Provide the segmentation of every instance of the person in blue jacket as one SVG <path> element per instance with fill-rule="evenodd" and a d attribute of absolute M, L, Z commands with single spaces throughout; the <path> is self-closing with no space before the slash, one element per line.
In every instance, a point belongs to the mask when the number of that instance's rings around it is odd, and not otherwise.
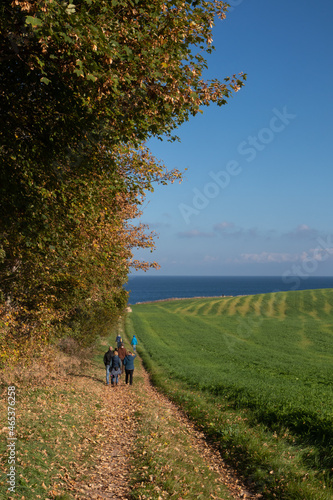
<path fill-rule="evenodd" d="M 116 349 L 112 358 L 111 368 L 110 366 L 111 381 L 111 385 L 113 386 L 118 385 L 118 376 L 121 375 L 121 361 L 118 355 L 118 351 Z"/>
<path fill-rule="evenodd" d="M 136 355 L 131 352 L 128 352 L 127 356 L 124 358 L 124 362 L 126 377 L 125 383 L 128 384 L 128 380 L 130 385 L 134 384 L 133 383 L 134 362 Z"/>
<path fill-rule="evenodd" d="M 136 347 L 138 343 L 137 339 L 135 335 L 133 335 L 133 337 L 131 341 L 131 345 L 132 345 L 134 351 L 136 351 Z"/>

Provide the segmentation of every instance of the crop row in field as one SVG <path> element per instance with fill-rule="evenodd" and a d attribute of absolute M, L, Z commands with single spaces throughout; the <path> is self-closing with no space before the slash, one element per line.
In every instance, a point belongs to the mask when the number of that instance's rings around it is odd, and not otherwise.
<path fill-rule="evenodd" d="M 139 338 L 149 359 L 170 378 L 184 382 L 187 386 L 198 389 L 204 394 L 226 398 L 236 408 L 246 408 L 251 410 L 248 417 L 252 424 L 262 422 L 272 430 L 289 428 L 297 440 L 318 447 L 307 455 L 307 463 L 312 467 L 332 468 L 333 408 L 332 368 L 333 364 L 333 290 L 313 290 L 308 291 L 282 292 L 262 295 L 168 301 L 134 306 L 131 318 L 131 326 Z"/>

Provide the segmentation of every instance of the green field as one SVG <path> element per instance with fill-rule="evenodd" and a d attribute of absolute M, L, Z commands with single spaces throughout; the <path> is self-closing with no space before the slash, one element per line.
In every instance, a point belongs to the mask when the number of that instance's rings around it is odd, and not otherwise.
<path fill-rule="evenodd" d="M 142 356 L 156 383 L 178 401 L 203 429 L 220 442 L 222 451 L 252 474 L 253 481 L 260 481 L 264 492 L 278 491 L 278 498 L 332 498 L 333 434 L 333 290 L 325 289 L 233 297 L 177 300 L 135 305 L 127 326 L 129 332 L 135 332 L 140 342 Z M 276 450 L 277 455 L 289 457 L 280 473 L 284 484 L 283 489 L 278 479 L 265 478 L 273 462 L 274 449 L 265 459 L 253 458 L 253 452 L 248 448 L 257 440 L 257 456 L 261 440 L 270 439 L 279 443 Z M 228 446 L 239 447 L 239 453 L 228 450 Z M 231 419 L 242 420 L 242 429 Z M 274 447 L 265 442 L 267 448 Z M 259 433 L 266 433 L 262 439 Z M 297 483 L 300 489 L 297 494 Z"/>

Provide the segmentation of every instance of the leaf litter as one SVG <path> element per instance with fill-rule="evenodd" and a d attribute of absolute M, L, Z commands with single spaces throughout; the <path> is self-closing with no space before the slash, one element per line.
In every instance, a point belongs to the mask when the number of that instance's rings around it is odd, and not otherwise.
<path fill-rule="evenodd" d="M 250 500 L 259 499 L 261 495 L 249 491 L 241 477 L 224 462 L 218 450 L 212 444 L 208 444 L 203 433 L 195 429 L 194 425 L 178 407 L 152 386 L 148 374 L 142 366 L 141 362 L 137 357 L 137 362 L 141 367 L 136 367 L 133 387 L 127 385 L 121 376 L 118 387 L 104 386 L 91 381 L 95 386 L 95 392 L 102 396 L 103 404 L 100 426 L 103 431 L 103 437 L 100 450 L 93 469 L 87 470 L 83 468 L 79 473 L 71 489 L 75 492 L 74 497 L 79 500 L 88 498 L 96 500 L 115 499 L 124 499 L 129 500 L 136 498 L 148 500 L 170 498 L 177 498 L 156 487 L 154 494 L 150 492 L 137 496 L 133 495 L 133 473 L 137 472 L 143 476 L 148 467 L 143 465 L 139 466 L 140 471 L 135 471 L 135 466 L 133 460 L 138 432 L 139 422 L 138 416 L 143 410 L 153 412 L 157 419 L 171 419 L 177 422 L 182 432 L 186 434 L 186 439 L 208 468 L 217 474 L 216 485 L 216 496 L 212 495 L 211 498 L 220 499 L 224 498 L 219 492 L 218 484 L 227 486 L 229 492 L 229 498 Z M 161 453 L 170 446 L 179 453 L 184 461 L 184 451 L 177 441 L 173 443 L 173 435 L 175 431 L 170 427 L 169 439 L 156 447 L 155 454 Z M 154 475 L 149 473 L 148 480 L 154 484 Z M 194 499 L 201 498 L 200 492 L 196 492 Z M 170 467 L 166 467 L 166 474 L 171 473 Z M 138 370 L 140 374 L 139 382 L 137 375 Z M 203 482 L 209 478 L 202 477 Z M 185 493 L 187 499 L 191 498 Z"/>

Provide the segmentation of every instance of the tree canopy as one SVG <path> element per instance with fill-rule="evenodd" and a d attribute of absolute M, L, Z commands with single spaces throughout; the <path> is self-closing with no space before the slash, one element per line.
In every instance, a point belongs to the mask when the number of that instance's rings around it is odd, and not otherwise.
<path fill-rule="evenodd" d="M 126 304 L 126 294 L 122 288 L 131 265 L 147 268 L 150 264 L 132 261 L 132 247 L 153 248 L 153 236 L 142 227 L 132 224 L 145 194 L 157 182 L 167 183 L 182 179 L 180 172 L 168 170 L 150 154 L 144 144 L 151 136 L 173 138 L 175 129 L 210 103 L 225 104 L 233 91 L 238 91 L 244 84 L 245 75 L 226 77 L 223 82 L 217 80 L 205 81 L 202 75 L 207 66 L 205 56 L 212 51 L 212 28 L 216 19 L 225 17 L 228 5 L 222 1 L 96 0 L 57 1 L 53 0 L 16 0 L 1 5 L 0 61 L 1 65 L 0 106 L 2 110 L 0 162 L 0 283 L 3 338 L 46 338 L 59 328 L 80 332 L 82 319 L 96 310 L 113 311 L 109 318 L 115 318 Z"/>

